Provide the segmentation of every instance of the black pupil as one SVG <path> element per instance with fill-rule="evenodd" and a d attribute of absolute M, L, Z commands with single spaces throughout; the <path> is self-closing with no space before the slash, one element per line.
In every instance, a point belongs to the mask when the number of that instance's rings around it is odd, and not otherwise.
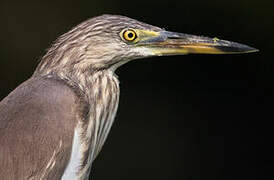
<path fill-rule="evenodd" d="M 129 34 L 128 32 L 128 37 L 130 38 L 134 38 L 132 37 L 134 36 L 132 32 L 130 32 Z"/>

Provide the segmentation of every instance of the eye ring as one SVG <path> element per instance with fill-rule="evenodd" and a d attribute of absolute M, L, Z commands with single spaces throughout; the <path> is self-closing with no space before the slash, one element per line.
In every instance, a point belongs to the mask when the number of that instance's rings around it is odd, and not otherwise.
<path fill-rule="evenodd" d="M 133 42 L 137 37 L 137 33 L 133 30 L 131 29 L 127 29 L 126 31 L 125 29 L 122 35 L 123 39 L 129 42 Z"/>

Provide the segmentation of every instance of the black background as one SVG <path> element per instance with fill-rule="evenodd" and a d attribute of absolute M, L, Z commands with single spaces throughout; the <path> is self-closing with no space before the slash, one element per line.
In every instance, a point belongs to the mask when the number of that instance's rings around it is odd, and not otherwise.
<path fill-rule="evenodd" d="M 55 1 L 42 1 L 34 0 L 30 1 L 0 0 L 0 100 L 4 97 L 18 85 L 31 76 L 40 58 L 53 40 L 63 33 L 67 32 L 70 28 L 91 17 L 105 13 L 124 15 L 173 31 L 220 38 L 240 42 L 260 49 L 259 53 L 236 55 L 194 55 L 170 57 L 158 57 L 130 62 L 117 70 L 120 81 L 121 93 L 120 105 L 116 119 L 103 150 L 93 164 L 92 179 L 97 180 L 109 179 L 126 180 L 155 179 L 159 180 L 174 179 L 197 180 L 203 179 L 218 180 L 262 180 L 274 179 L 273 170 L 273 128 L 272 124 L 273 116 L 273 60 L 274 1 L 260 0 L 174 0 L 162 1 L 136 0 L 110 1 L 102 0 L 94 1 L 90 0 L 82 1 L 69 0 Z"/>

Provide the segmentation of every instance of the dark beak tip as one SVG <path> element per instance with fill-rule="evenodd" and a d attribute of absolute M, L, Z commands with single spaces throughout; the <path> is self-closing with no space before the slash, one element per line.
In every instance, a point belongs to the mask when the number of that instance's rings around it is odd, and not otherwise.
<path fill-rule="evenodd" d="M 242 50 L 244 51 L 242 52 L 250 53 L 259 52 L 259 49 L 258 49 L 251 47 L 247 46 L 247 48 Z"/>
<path fill-rule="evenodd" d="M 234 47 L 236 48 L 236 52 L 243 53 L 252 53 L 260 51 L 259 50 L 250 46 L 238 43 L 237 44 L 236 42 Z"/>
<path fill-rule="evenodd" d="M 249 51 L 254 52 L 259 52 L 260 50 L 255 48 L 251 48 L 251 50 Z"/>
<path fill-rule="evenodd" d="M 235 43 L 235 45 L 229 46 L 220 46 L 218 47 L 217 45 L 217 48 L 225 53 L 251 53 L 258 52 L 259 50 L 257 49 L 246 45 Z"/>

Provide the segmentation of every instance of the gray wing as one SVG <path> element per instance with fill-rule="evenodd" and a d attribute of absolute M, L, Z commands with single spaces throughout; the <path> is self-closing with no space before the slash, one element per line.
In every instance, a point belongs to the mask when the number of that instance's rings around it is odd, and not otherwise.
<path fill-rule="evenodd" d="M 0 102 L 0 179 L 10 180 L 41 179 L 48 179 L 55 180 L 60 179 L 68 163 L 70 156 L 72 144 L 74 128 L 81 109 L 81 102 L 79 102 L 79 97 L 75 94 L 73 90 L 64 83 L 58 80 L 38 78 L 31 78 L 22 84 Z"/>

